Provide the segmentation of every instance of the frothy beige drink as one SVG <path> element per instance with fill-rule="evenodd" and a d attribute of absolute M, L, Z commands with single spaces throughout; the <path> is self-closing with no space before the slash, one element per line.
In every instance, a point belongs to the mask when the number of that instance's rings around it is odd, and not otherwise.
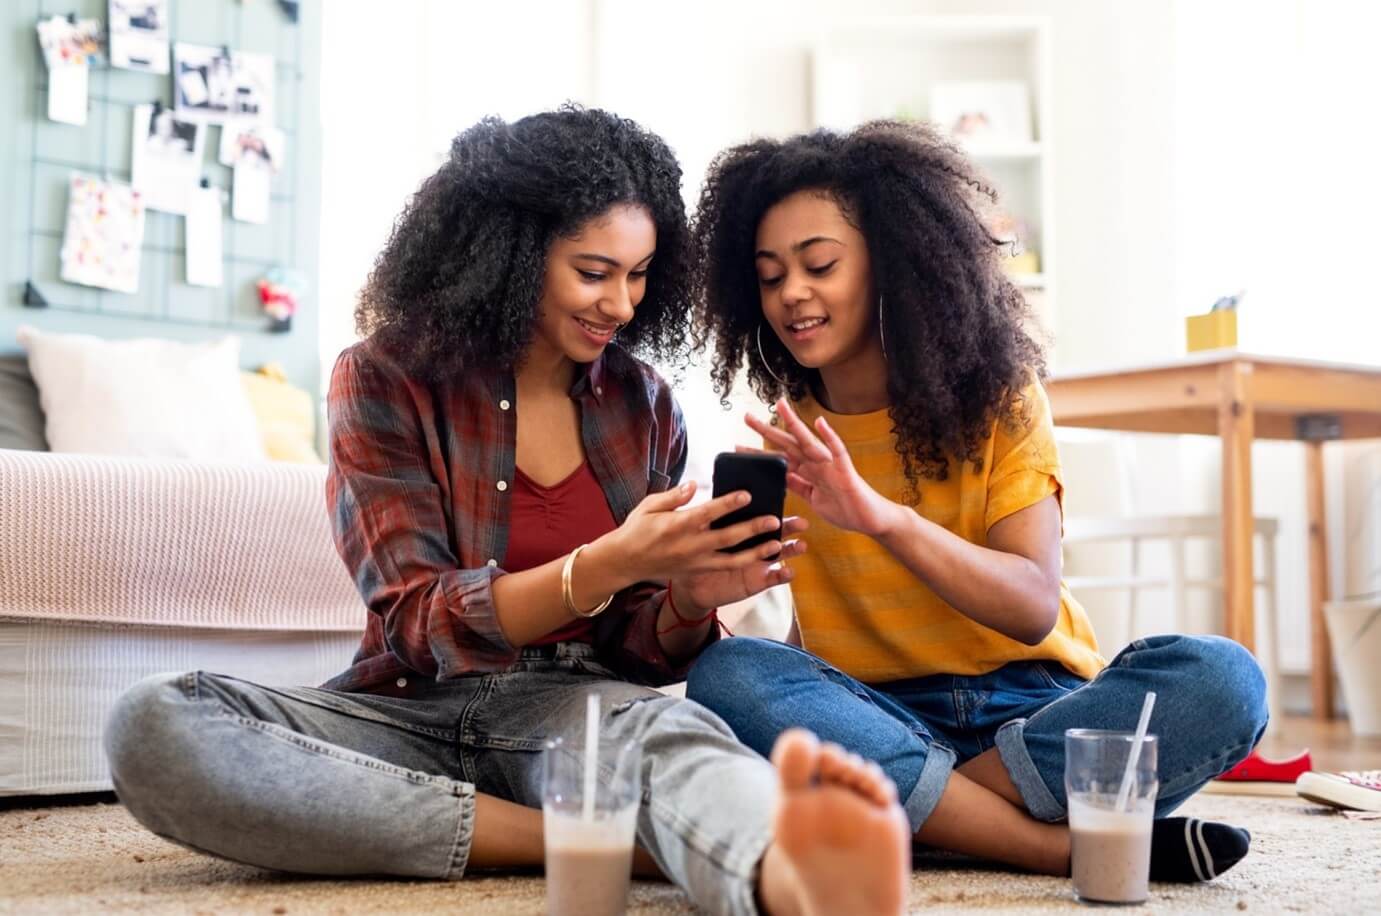
<path fill-rule="evenodd" d="M 546 889 L 547 913 L 553 916 L 620 916 L 625 912 L 630 881 L 637 808 L 635 804 L 623 810 L 604 814 L 592 821 L 585 821 L 581 815 L 557 812 L 548 807 L 544 811 Z"/>
<path fill-rule="evenodd" d="M 1152 811 L 1149 805 L 1141 805 L 1127 813 L 1084 803 L 1072 796 L 1069 800 L 1069 822 L 1071 833 L 1071 860 L 1073 884 L 1078 897 L 1085 900 L 1108 903 L 1139 903 L 1147 900 L 1151 841 Z"/>

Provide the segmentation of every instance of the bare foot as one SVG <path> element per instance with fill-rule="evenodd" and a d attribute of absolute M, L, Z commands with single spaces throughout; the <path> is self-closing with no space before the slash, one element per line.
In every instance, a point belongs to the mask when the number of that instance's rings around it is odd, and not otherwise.
<path fill-rule="evenodd" d="M 910 874 L 910 828 L 897 800 L 896 789 L 881 769 L 833 745 L 822 746 L 811 733 L 795 728 L 779 737 L 771 757 L 780 774 L 781 795 L 775 826 L 775 838 L 762 863 L 760 896 L 765 909 L 774 916 L 846 916 L 865 913 L 883 916 L 905 912 Z"/>

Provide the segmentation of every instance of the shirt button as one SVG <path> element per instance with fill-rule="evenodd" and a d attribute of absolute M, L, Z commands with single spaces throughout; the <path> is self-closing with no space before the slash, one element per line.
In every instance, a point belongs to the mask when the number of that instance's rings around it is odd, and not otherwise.
<path fill-rule="evenodd" d="M 491 558 L 487 562 L 487 566 L 495 569 L 498 565 L 497 559 Z"/>
<path fill-rule="evenodd" d="M 407 685 L 407 679 L 399 677 L 396 682 L 396 686 L 400 688 L 405 688 Z"/>
<path fill-rule="evenodd" d="M 505 491 L 508 487 L 507 482 L 503 480 L 499 480 L 496 485 L 497 490 L 501 492 Z"/>
<path fill-rule="evenodd" d="M 602 396 L 602 387 L 598 386 L 596 386 L 595 391 L 596 395 L 598 396 Z"/>
<path fill-rule="evenodd" d="M 507 399 L 502 399 L 499 403 L 500 409 L 506 411 L 510 408 L 511 404 Z"/>

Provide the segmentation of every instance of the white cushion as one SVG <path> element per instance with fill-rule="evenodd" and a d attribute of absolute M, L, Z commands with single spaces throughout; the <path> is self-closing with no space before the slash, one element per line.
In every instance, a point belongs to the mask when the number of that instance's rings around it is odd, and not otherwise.
<path fill-rule="evenodd" d="M 52 451 L 237 462 L 266 460 L 254 415 L 239 377 L 239 340 L 231 337 L 205 344 L 188 344 L 162 339 L 105 340 L 89 335 L 46 333 L 23 325 L 16 336 L 26 351 L 45 415 L 46 437 Z"/>

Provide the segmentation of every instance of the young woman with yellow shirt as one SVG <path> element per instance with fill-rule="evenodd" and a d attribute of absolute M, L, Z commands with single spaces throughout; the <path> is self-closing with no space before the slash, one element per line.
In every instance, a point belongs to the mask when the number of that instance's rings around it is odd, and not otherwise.
<path fill-rule="evenodd" d="M 776 409 L 773 425 L 747 420 L 790 463 L 788 512 L 809 519 L 809 551 L 791 561 L 796 621 L 789 643 L 736 637 L 709 647 L 691 671 L 688 694 L 723 717 L 745 743 L 765 754 L 781 731 L 798 725 L 880 765 L 900 790 L 916 841 L 1051 874 L 1069 874 L 1070 846 L 1063 781 L 1064 733 L 1068 727 L 1132 729 L 1148 689 L 1158 693 L 1150 730 L 1159 736 L 1159 796 L 1152 854 L 1152 879 L 1202 882 L 1245 856 L 1250 836 L 1234 826 L 1164 817 L 1207 782 L 1247 756 L 1266 726 L 1265 682 L 1251 654 L 1223 638 L 1169 635 L 1134 640 L 1109 663 L 1101 656 L 1086 613 L 1061 582 L 1062 473 L 1042 377 L 1046 368 L 1021 294 L 999 267 L 1003 244 L 986 229 L 984 211 L 996 197 L 959 151 L 925 127 L 878 121 L 846 134 L 821 131 L 783 141 L 759 140 L 728 150 L 713 163 L 700 204 L 695 241 L 703 288 L 701 333 L 716 344 L 716 387 L 726 393 L 744 362 L 754 391 Z"/>

